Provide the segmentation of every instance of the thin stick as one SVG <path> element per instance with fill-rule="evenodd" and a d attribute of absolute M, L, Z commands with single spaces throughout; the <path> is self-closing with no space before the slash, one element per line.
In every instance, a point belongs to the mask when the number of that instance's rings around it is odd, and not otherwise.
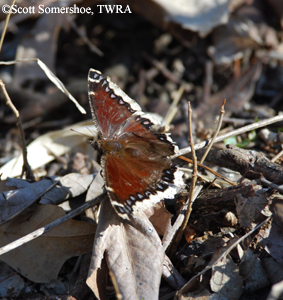
<path fill-rule="evenodd" d="M 186 211 L 185 217 L 179 231 L 178 231 L 177 235 L 175 239 L 175 242 L 173 247 L 176 249 L 183 235 L 185 229 L 187 225 L 192 210 L 193 198 L 195 187 L 195 186 L 197 179 L 197 158 L 194 149 L 194 144 L 192 130 L 192 112 L 190 104 L 190 102 L 188 102 L 188 111 L 189 127 L 190 145 L 192 150 L 193 170 L 190 189 L 189 192 L 189 200 L 188 207 Z"/>
<path fill-rule="evenodd" d="M 78 34 L 83 41 L 90 49 L 92 51 L 101 57 L 105 55 L 104 54 L 97 46 L 92 43 L 86 35 L 82 33 L 82 32 L 77 26 L 71 17 L 67 14 L 66 13 L 67 20 L 71 26 L 74 31 Z"/>
<path fill-rule="evenodd" d="M 166 128 L 169 126 L 175 116 L 178 111 L 178 110 L 177 106 L 184 92 L 185 88 L 184 84 L 181 84 L 181 85 L 178 90 L 171 105 L 170 106 L 164 119 L 165 127 Z"/>
<path fill-rule="evenodd" d="M 214 143 L 215 140 L 220 130 L 223 120 L 223 119 L 225 112 L 224 108 L 226 101 L 226 99 L 224 99 L 223 102 L 220 112 L 220 115 L 217 127 L 213 137 L 209 143 L 209 144 L 205 152 L 200 160 L 200 162 L 202 165 L 211 148 Z"/>
<path fill-rule="evenodd" d="M 283 154 L 283 149 L 274 157 L 273 157 L 271 161 L 275 163 Z"/>
<path fill-rule="evenodd" d="M 194 148 L 193 134 L 192 131 L 192 112 L 190 104 L 190 102 L 188 102 L 188 106 L 189 124 L 190 146 L 191 146 L 192 152 L 193 167 L 193 171 L 192 176 L 190 189 L 189 194 L 189 199 L 190 199 L 187 211 L 186 212 L 185 218 L 181 227 L 180 232 L 181 237 L 184 231 L 190 216 L 192 209 L 193 197 L 195 186 L 197 179 L 197 159 Z"/>
<path fill-rule="evenodd" d="M 35 178 L 32 170 L 28 162 L 27 157 L 27 151 L 24 133 L 20 116 L 18 111 L 12 102 L 9 96 L 5 87 L 5 85 L 1 79 L 0 81 L 0 87 L 4 96 L 6 100 L 6 105 L 10 107 L 15 116 L 17 120 L 17 126 L 19 130 L 21 139 L 22 148 L 23 164 L 21 178 L 26 172 L 26 178 L 35 181 Z"/>
<path fill-rule="evenodd" d="M 1 53 L 3 42 L 4 42 L 4 38 L 6 34 L 7 29 L 11 14 L 12 13 L 11 8 L 15 3 L 16 0 L 11 0 L 10 7 L 10 11 L 7 16 L 5 22 L 3 30 L 1 37 L 0 44 L 0 51 Z M 3 4 L 2 6 L 2 10 L 4 8 Z"/>
<path fill-rule="evenodd" d="M 209 172 L 225 181 L 230 184 L 235 186 L 239 184 L 235 182 L 230 180 L 229 179 L 224 177 L 224 176 L 217 172 L 207 166 L 197 162 L 197 164 L 198 166 L 203 168 Z M 190 163 L 192 163 L 194 162 L 190 159 L 186 157 L 182 156 L 179 157 L 179 158 L 186 161 Z"/>
<path fill-rule="evenodd" d="M 52 222 L 47 225 L 36 230 L 26 235 L 21 238 L 14 241 L 0 248 L 0 256 L 3 254 L 8 252 L 41 236 L 45 233 L 49 232 L 49 231 L 58 226 L 78 215 L 87 209 L 96 205 L 102 201 L 106 195 L 106 192 L 105 192 L 94 199 L 88 202 L 74 210 L 68 214 Z"/>
<path fill-rule="evenodd" d="M 279 115 L 265 120 L 260 121 L 232 131 L 223 135 L 216 137 L 214 142 L 218 142 L 222 141 L 227 138 L 241 134 L 245 132 L 253 130 L 281 121 L 283 121 L 283 115 Z M 173 156 L 170 158 L 173 159 L 179 157 L 180 155 L 184 155 L 190 153 L 191 151 L 191 147 L 187 147 L 180 150 Z M 204 141 L 195 145 L 194 146 L 195 150 L 197 150 L 203 148 L 207 146 L 211 140 L 211 139 Z"/>
<path fill-rule="evenodd" d="M 166 238 L 167 239 L 163 241 L 163 248 L 164 252 L 166 251 L 169 246 L 173 244 L 173 239 L 176 233 L 179 229 L 185 217 L 185 214 L 187 210 L 189 204 L 189 200 L 188 199 L 181 211 L 177 219 L 174 223 L 172 229 Z M 195 200 L 201 191 L 203 187 L 202 185 L 197 185 L 193 196 L 193 201 Z"/>
<path fill-rule="evenodd" d="M 256 226 L 249 232 L 237 240 L 231 245 L 214 261 L 208 265 L 200 272 L 194 276 L 187 282 L 185 286 L 183 286 L 178 292 L 177 290 L 176 296 L 181 294 L 186 293 L 186 288 L 197 278 L 213 267 L 216 263 L 228 255 L 231 251 L 234 248 L 249 236 L 258 229 L 270 220 L 271 217 L 269 217 Z"/>

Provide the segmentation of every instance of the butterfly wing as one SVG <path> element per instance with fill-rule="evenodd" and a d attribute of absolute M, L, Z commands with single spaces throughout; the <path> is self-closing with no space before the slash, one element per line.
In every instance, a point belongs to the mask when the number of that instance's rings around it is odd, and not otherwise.
<path fill-rule="evenodd" d="M 93 119 L 96 126 L 98 130 L 104 137 L 108 137 L 114 134 L 120 127 L 122 123 L 130 117 L 133 113 L 137 111 L 141 111 L 140 106 L 133 100 L 129 97 L 115 84 L 108 78 L 106 79 L 102 76 L 101 72 L 93 69 L 90 69 L 88 76 L 88 91 L 91 110 Z"/>
<path fill-rule="evenodd" d="M 111 82 L 109 78 L 105 79 L 100 72 L 90 68 L 89 75 L 89 99 L 93 118 L 98 130 L 100 133 L 100 141 L 98 141 L 98 146 L 102 151 L 102 166 L 105 185 L 113 206 L 119 215 L 125 218 L 133 211 L 141 207 L 151 206 L 164 198 L 173 198 L 179 186 L 183 185 L 182 174 L 170 160 L 170 156 L 174 154 L 177 149 L 173 142 L 167 134 L 154 134 L 151 129 L 156 122 L 154 119 L 142 113 L 139 105 L 125 94 L 118 86 Z"/>
<path fill-rule="evenodd" d="M 108 153 L 103 157 L 104 175 L 107 190 L 113 205 L 118 214 L 123 217 L 141 207 L 143 208 L 151 206 L 165 198 L 173 198 L 176 194 L 180 186 L 183 185 L 182 174 L 170 160 L 169 156 L 174 154 L 176 146 L 174 146 L 165 134 L 154 134 L 148 130 L 145 126 L 152 124 L 150 120 L 140 116 L 133 115 L 124 125 L 117 141 L 123 146 L 118 155 L 112 155 Z"/>

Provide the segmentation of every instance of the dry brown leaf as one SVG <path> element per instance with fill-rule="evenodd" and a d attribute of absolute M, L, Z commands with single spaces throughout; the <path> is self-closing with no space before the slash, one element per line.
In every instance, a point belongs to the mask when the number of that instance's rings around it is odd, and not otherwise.
<path fill-rule="evenodd" d="M 30 165 L 33 170 L 54 160 L 55 156 L 60 156 L 77 147 L 79 151 L 94 159 L 96 158 L 96 153 L 90 145 L 86 141 L 85 135 L 89 136 L 91 130 L 95 138 L 96 130 L 92 120 L 89 120 L 69 126 L 76 131 L 71 131 L 70 128 L 65 128 L 61 130 L 53 131 L 40 136 L 27 146 L 27 158 Z M 13 177 L 20 176 L 23 164 L 22 155 L 19 155 L 11 160 L 0 168 L 0 173 L 2 173 L 2 179 L 6 179 L 8 177 Z M 76 132 L 77 131 L 81 133 L 81 135 Z"/>
<path fill-rule="evenodd" d="M 214 295 L 210 292 L 208 290 L 204 289 L 205 290 L 199 290 L 195 292 L 189 293 L 185 295 L 178 295 L 176 299 L 181 300 L 210 300 L 215 299 L 221 300 L 217 298 L 214 298 Z"/>
<path fill-rule="evenodd" d="M 275 198 L 274 198 L 271 205 L 271 209 L 273 213 L 273 218 L 275 223 L 282 228 L 283 228 L 283 203 L 281 197 L 277 197 Z"/>
<path fill-rule="evenodd" d="M 82 254 L 91 251 L 95 230 L 95 225 L 90 223 L 72 220 L 70 220 L 55 228 L 44 235 L 28 243 L 1 256 L 1 260 L 5 262 L 22 275 L 34 282 L 48 282 L 53 279 L 56 279 L 59 272 L 63 264 L 68 258 Z M 6 223 L 0 227 L 0 247 L 1 247 L 65 215 L 63 209 L 54 205 L 37 205 L 35 211 L 23 214 L 9 222 Z"/>
<path fill-rule="evenodd" d="M 260 260 L 262 260 L 263 266 L 268 275 L 269 278 L 272 283 L 273 284 L 277 283 L 283 280 L 283 265 L 278 263 L 274 258 L 270 257 L 264 257 Z"/>
<path fill-rule="evenodd" d="M 201 37 L 205 37 L 212 29 L 222 24 L 227 23 L 229 16 L 229 6 L 230 0 L 220 0 L 216 1 L 212 0 L 201 0 L 197 1 L 193 0 L 179 0 L 175 1 L 161 0 L 140 0 L 131 2 L 131 9 L 135 10 L 135 12 L 143 16 L 156 25 L 162 28 L 168 28 L 171 22 L 178 25 L 182 28 L 187 29 L 194 32 L 198 32 Z M 129 1 L 118 1 L 126 5 L 127 5 Z"/>
<path fill-rule="evenodd" d="M 59 204 L 66 200 L 66 199 L 76 197 L 86 192 L 93 181 L 96 175 L 82 175 L 75 173 L 70 173 L 62 177 L 54 176 L 54 179 L 59 182 L 59 186 L 57 186 L 45 194 L 40 200 L 40 204 Z"/>
<path fill-rule="evenodd" d="M 245 228 L 252 228 L 252 224 L 254 223 L 258 223 L 264 219 L 264 214 L 263 216 L 262 212 L 268 205 L 268 199 L 266 194 L 265 193 L 266 191 L 259 186 L 257 186 L 258 189 L 252 197 L 249 197 L 245 198 L 241 195 L 236 195 L 236 210 L 240 225 Z"/>
<path fill-rule="evenodd" d="M 282 256 L 283 250 L 283 227 L 279 226 L 273 221 L 271 225 L 261 229 L 257 236 L 257 237 L 261 244 L 270 255 L 282 265 L 283 265 L 283 254 Z"/>
<path fill-rule="evenodd" d="M 218 299 L 223 299 L 238 300 L 242 292 L 243 280 L 239 273 L 239 268 L 228 255 L 227 257 L 223 259 L 218 261 L 212 268 L 212 276 L 210 281 L 210 285 L 213 292 L 217 293 Z M 233 284 L 230 283 L 233 282 Z"/>
<path fill-rule="evenodd" d="M 231 16 L 228 23 L 215 29 L 212 35 L 213 41 L 213 46 L 209 47 L 208 51 L 216 64 L 225 64 L 230 63 L 235 60 L 243 58 L 245 53 L 250 54 L 253 49 L 264 46 L 275 48 L 278 44 L 278 40 L 275 30 L 267 25 L 260 10 L 252 6 L 246 5 L 239 9 L 235 14 Z"/>
<path fill-rule="evenodd" d="M 245 284 L 245 288 L 248 290 L 252 291 L 256 291 L 265 287 L 269 285 L 270 283 L 261 261 L 248 247 L 244 252 L 242 259 L 241 257 L 240 272 L 241 276 L 244 278 Z"/>
<path fill-rule="evenodd" d="M 32 183 L 32 184 L 25 180 L 17 179 L 13 179 L 9 178 L 7 181 L 7 185 L 15 187 L 15 186 L 20 189 L 7 191 L 0 194 L 0 209 L 1 213 L 0 218 L 0 224 L 7 221 L 16 216 L 20 213 L 26 209 L 37 200 L 39 199 L 40 194 L 47 190 L 54 182 L 52 178 L 41 180 L 43 181 Z"/>
<path fill-rule="evenodd" d="M 197 124 L 200 120 L 203 124 L 201 128 L 215 128 L 215 118 L 219 113 L 219 108 L 222 105 L 223 99 L 229 99 L 225 105 L 225 116 L 229 116 L 233 113 L 235 113 L 243 110 L 244 104 L 249 102 L 254 93 L 255 87 L 257 82 L 260 77 L 262 71 L 262 67 L 261 63 L 256 63 L 258 64 L 253 65 L 247 70 L 242 73 L 239 78 L 236 78 L 230 81 L 228 85 L 223 89 L 215 93 L 209 97 L 204 98 L 203 100 L 196 110 L 194 110 L 194 115 L 195 121 Z"/>
<path fill-rule="evenodd" d="M 21 213 L 41 197 L 41 205 L 42 204 L 59 204 L 71 197 L 75 197 L 85 192 L 93 180 L 94 175 L 80 175 L 75 173 L 71 173 L 63 177 L 56 176 L 50 177 L 34 183 L 30 183 L 26 180 L 9 178 L 7 180 L 7 185 L 19 188 L 18 189 L 4 192 L 0 194 L 0 208 L 1 212 L 0 219 L 0 224 L 7 221 Z M 48 192 L 42 196 L 40 195 L 57 182 L 59 183 Z"/>
<path fill-rule="evenodd" d="M 172 226 L 171 223 L 171 219 L 172 215 L 166 209 L 163 201 L 160 201 L 160 202 L 153 206 L 146 209 L 144 212 L 149 219 L 152 224 L 159 235 L 164 236 L 165 232 L 171 230 Z"/>
<path fill-rule="evenodd" d="M 103 269 L 103 263 L 106 260 L 109 269 L 113 274 L 119 290 L 123 298 L 131 300 L 140 299 L 151 300 L 158 299 L 159 287 L 162 271 L 164 256 L 160 239 L 154 228 L 147 218 L 144 213 L 140 212 L 134 219 L 134 217 L 128 222 L 119 218 L 113 209 L 108 198 L 102 202 L 98 226 L 93 249 L 93 254 L 88 277 L 87 283 L 98 298 L 104 299 L 106 285 L 101 283 L 105 280 L 105 272 L 100 273 Z"/>

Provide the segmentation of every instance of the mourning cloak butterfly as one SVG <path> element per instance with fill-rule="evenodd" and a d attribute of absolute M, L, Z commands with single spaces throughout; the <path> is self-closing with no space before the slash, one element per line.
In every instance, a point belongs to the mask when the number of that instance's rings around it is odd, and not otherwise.
<path fill-rule="evenodd" d="M 143 208 L 151 206 L 155 204 L 164 198 L 173 199 L 177 191 L 183 183 L 182 176 L 182 172 L 171 162 L 170 158 L 178 149 L 171 139 L 168 134 L 160 134 L 152 132 L 152 126 L 159 123 L 151 117 L 142 112 L 140 106 L 128 96 L 115 84 L 108 77 L 106 80 L 98 70 L 90 69 L 88 77 L 89 100 L 93 119 L 99 133 L 98 138 L 94 145 L 102 154 L 102 174 L 105 182 L 105 186 L 112 204 L 118 215 L 124 218 L 139 208 Z"/>

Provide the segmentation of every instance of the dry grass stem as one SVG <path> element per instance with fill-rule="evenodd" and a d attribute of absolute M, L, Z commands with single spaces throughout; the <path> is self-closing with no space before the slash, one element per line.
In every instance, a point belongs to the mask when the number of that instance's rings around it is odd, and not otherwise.
<path fill-rule="evenodd" d="M 172 245 L 172 248 L 176 249 L 183 235 L 183 233 L 186 227 L 191 214 L 192 208 L 193 198 L 195 186 L 197 179 L 197 158 L 194 150 L 194 146 L 192 130 L 192 112 L 190 104 L 190 102 L 188 102 L 188 110 L 189 130 L 190 144 L 192 151 L 193 170 L 192 175 L 191 184 L 189 192 L 189 201 L 185 216 L 182 224 L 176 236 L 174 245 Z"/>
<path fill-rule="evenodd" d="M 50 223 L 49 224 L 34 231 L 26 235 L 21 238 L 14 241 L 0 248 L 0 256 L 3 254 L 8 252 L 39 237 L 53 229 L 58 226 L 69 220 L 83 212 L 87 209 L 94 206 L 98 204 L 103 200 L 106 195 L 106 192 L 105 192 L 94 199 L 88 202 L 55 221 Z"/>
<path fill-rule="evenodd" d="M 224 177 L 224 176 L 217 172 L 207 166 L 197 162 L 197 164 L 198 166 L 203 168 L 217 177 L 218 177 L 230 184 L 235 186 L 235 185 L 239 184 L 235 182 L 230 180 L 229 179 Z M 179 158 L 186 161 L 190 163 L 192 163 L 194 162 L 190 159 L 186 157 L 182 156 L 179 157 Z"/>
<path fill-rule="evenodd" d="M 6 89 L 5 85 L 1 79 L 0 81 L 0 87 L 5 98 L 7 106 L 9 106 L 11 109 L 17 120 L 17 125 L 20 133 L 22 152 L 23 160 L 23 164 L 21 178 L 25 174 L 26 174 L 26 178 L 35 181 L 35 178 L 32 170 L 28 162 L 27 157 L 27 151 L 25 139 L 24 132 L 20 116 L 18 111 L 12 102 Z"/>
<path fill-rule="evenodd" d="M 254 123 L 243 127 L 232 131 L 222 135 L 215 138 L 214 142 L 219 142 L 224 140 L 230 137 L 234 136 L 250 131 L 267 126 L 274 123 L 278 122 L 283 121 L 283 115 L 279 115 L 271 118 Z M 187 147 L 180 150 L 173 157 L 172 155 L 172 159 L 179 157 L 179 156 L 187 154 L 191 152 L 191 147 Z M 199 143 L 194 146 L 195 150 L 197 150 L 205 147 L 210 143 L 211 139 Z"/>
<path fill-rule="evenodd" d="M 207 147 L 205 152 L 203 156 L 202 157 L 199 162 L 200 162 L 202 165 L 211 148 L 221 128 L 222 122 L 223 122 L 223 118 L 225 113 L 224 107 L 226 102 L 226 99 L 224 99 L 223 102 L 220 112 L 220 115 L 216 130 L 213 137 L 210 141 L 208 147 Z"/>
<path fill-rule="evenodd" d="M 7 15 L 4 26 L 1 37 L 0 44 L 0 53 L 2 49 L 2 47 L 6 33 L 7 29 L 11 14 L 12 13 L 11 10 L 10 11 Z M 13 4 L 14 5 L 16 0 L 11 0 L 10 6 L 11 8 Z"/>

